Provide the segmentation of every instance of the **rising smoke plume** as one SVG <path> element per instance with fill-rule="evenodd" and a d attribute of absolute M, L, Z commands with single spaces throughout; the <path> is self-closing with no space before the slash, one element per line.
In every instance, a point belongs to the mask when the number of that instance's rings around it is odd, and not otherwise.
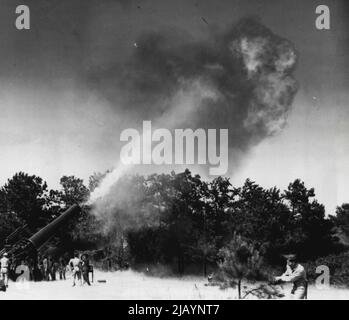
<path fill-rule="evenodd" d="M 106 70 L 93 71 L 89 76 L 90 84 L 115 106 L 136 119 L 142 120 L 157 120 L 177 104 L 175 99 L 180 91 L 191 93 L 193 83 L 200 83 L 215 95 L 211 98 L 204 95 L 197 97 L 192 107 L 197 112 L 190 118 L 181 117 L 181 114 L 177 114 L 182 125 L 192 128 L 228 128 L 230 132 L 230 147 L 242 150 L 246 150 L 266 137 L 278 131 L 285 125 L 287 116 L 297 89 L 297 84 L 293 76 L 297 58 L 295 49 L 291 42 L 275 34 L 255 19 L 245 18 L 233 26 L 230 30 L 213 36 L 205 41 L 194 42 L 189 36 L 156 32 L 142 35 L 135 43 L 135 49 L 126 64 L 109 65 Z M 167 123 L 158 123 L 167 129 Z"/>
<path fill-rule="evenodd" d="M 267 137 L 276 133 L 284 127 L 297 89 L 297 83 L 293 76 L 297 58 L 296 50 L 291 42 L 275 34 L 257 20 L 252 18 L 246 18 L 241 20 L 225 32 L 217 33 L 204 41 L 196 42 L 186 35 L 161 32 L 155 32 L 142 35 L 135 43 L 133 52 L 126 63 L 110 65 L 104 70 L 92 71 L 88 76 L 90 86 L 106 99 L 121 112 L 141 124 L 143 120 L 154 120 L 159 128 L 180 128 L 229 129 L 229 148 L 232 153 L 246 154 L 249 149 Z M 91 197 L 94 199 L 103 196 L 125 171 L 125 167 L 116 167 Z"/>

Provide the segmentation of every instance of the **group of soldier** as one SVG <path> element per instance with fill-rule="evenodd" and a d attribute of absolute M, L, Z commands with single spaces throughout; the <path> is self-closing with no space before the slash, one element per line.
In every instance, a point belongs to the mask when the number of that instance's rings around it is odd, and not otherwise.
<path fill-rule="evenodd" d="M 89 262 L 88 255 L 86 254 L 82 254 L 80 258 L 79 255 L 76 251 L 73 258 L 69 260 L 69 265 L 72 271 L 73 277 L 73 286 L 77 285 L 76 284 L 76 278 L 82 284 L 86 283 L 86 284 L 90 286 L 89 275 L 90 272 L 93 271 L 92 267 Z"/>
<path fill-rule="evenodd" d="M 4 285 L 8 287 L 9 273 L 20 275 L 28 281 L 53 281 L 57 280 L 57 272 L 60 280 L 66 280 L 66 273 L 68 269 L 72 272 L 73 286 L 75 286 L 77 279 L 82 284 L 86 283 L 87 285 L 91 285 L 89 279 L 89 274 L 93 270 L 91 264 L 90 266 L 88 255 L 86 254 L 79 255 L 76 251 L 68 263 L 66 259 L 62 257 L 54 259 L 52 256 L 39 256 L 36 262 L 32 259 L 22 260 L 20 264 L 12 263 L 5 251 L 0 260 L 0 280 L 3 280 Z"/>
<path fill-rule="evenodd" d="M 93 269 L 89 262 L 88 254 L 83 254 L 80 256 L 78 252 L 74 252 L 74 255 L 67 264 L 64 258 L 62 258 L 55 260 L 50 257 L 39 258 L 35 268 L 32 260 L 28 262 L 24 261 L 18 266 L 16 267 L 15 273 L 18 273 L 16 268 L 19 268 L 20 273 L 26 273 L 30 276 L 28 280 L 41 280 L 52 281 L 56 280 L 57 271 L 58 271 L 60 280 L 66 280 L 66 270 L 70 268 L 73 280 L 73 286 L 76 286 L 76 280 L 80 281 L 81 285 L 85 283 L 90 286 L 89 274 Z M 291 293 L 291 297 L 295 299 L 307 299 L 307 293 L 308 283 L 305 269 L 298 261 L 296 255 L 289 255 L 285 258 L 287 259 L 286 270 L 282 275 L 274 278 L 275 283 L 281 282 L 292 283 L 293 287 Z M 11 264 L 7 253 L 4 253 L 0 260 L 0 273 L 1 279 L 6 287 L 8 286 L 8 278 Z"/>
<path fill-rule="evenodd" d="M 64 258 L 62 257 L 58 259 L 54 259 L 51 257 L 44 256 L 42 259 L 38 258 L 37 274 L 35 274 L 32 260 L 28 265 L 31 276 L 31 280 L 37 280 L 54 281 L 56 280 L 57 272 L 59 273 L 59 279 L 64 280 L 67 278 L 65 277 L 67 268 L 67 264 Z"/>

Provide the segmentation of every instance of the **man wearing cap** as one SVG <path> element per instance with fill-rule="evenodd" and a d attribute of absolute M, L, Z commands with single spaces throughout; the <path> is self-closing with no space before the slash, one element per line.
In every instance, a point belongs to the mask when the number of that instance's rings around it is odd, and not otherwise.
<path fill-rule="evenodd" d="M 299 264 L 297 260 L 296 255 L 292 254 L 285 257 L 287 258 L 286 272 L 280 276 L 275 278 L 276 281 L 280 281 L 284 282 L 293 283 L 293 288 L 291 292 L 291 297 L 295 299 L 306 299 L 307 291 L 307 281 L 306 272 L 303 266 Z"/>
<path fill-rule="evenodd" d="M 2 278 L 7 288 L 8 286 L 8 275 L 9 263 L 8 254 L 5 252 L 0 260 L 1 269 L 0 267 L 1 280 Z"/>

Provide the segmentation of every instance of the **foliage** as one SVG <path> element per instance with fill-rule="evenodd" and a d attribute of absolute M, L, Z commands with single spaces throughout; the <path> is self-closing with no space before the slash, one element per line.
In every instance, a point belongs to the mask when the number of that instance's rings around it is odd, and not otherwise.
<path fill-rule="evenodd" d="M 82 208 L 81 214 L 69 222 L 51 241 L 51 245 L 64 248 L 104 250 L 104 259 L 116 259 L 125 253 L 125 246 L 134 264 L 169 264 L 175 266 L 178 273 L 184 273 L 187 266 L 194 264 L 201 266 L 204 275 L 218 262 L 225 261 L 226 274 L 237 279 L 250 278 L 249 271 L 253 278 L 258 278 L 261 267 L 258 263 L 263 260 L 265 264 L 278 265 L 281 261 L 282 254 L 289 252 L 297 253 L 304 261 L 314 260 L 341 251 L 337 237 L 339 233 L 348 235 L 348 218 L 349 206 L 345 204 L 337 209 L 336 216 L 326 217 L 324 206 L 316 201 L 314 188 L 305 188 L 304 183 L 298 179 L 291 183 L 284 192 L 274 187 L 267 190 L 248 178 L 241 187 L 234 187 L 228 178 L 220 177 L 207 181 L 185 169 L 179 173 L 123 176 L 108 194 L 92 206 L 85 205 L 90 193 L 100 184 L 106 173 L 94 173 L 89 180 L 89 187 L 85 186 L 82 179 L 72 176 L 63 176 L 60 181 L 61 187 L 57 190 L 48 190 L 46 183 L 41 178 L 19 172 L 0 189 L 0 232 L 7 235 L 24 223 L 35 224 L 34 229 L 46 224 L 74 203 L 79 203 Z M 250 260 L 237 262 L 244 250 Z"/>
<path fill-rule="evenodd" d="M 265 280 L 266 276 L 262 272 L 263 260 L 253 243 L 243 238 L 239 235 L 235 235 L 228 245 L 220 250 L 218 256 L 220 260 L 219 267 L 229 280 L 237 279 L 238 295 L 240 300 L 242 297 L 242 291 L 241 284 L 243 279 L 250 280 Z"/>
<path fill-rule="evenodd" d="M 335 216 L 330 216 L 330 218 L 332 222 L 336 229 L 338 237 L 340 238 L 342 243 L 347 246 L 349 246 L 349 203 L 345 203 L 340 206 L 337 207 Z"/>
<path fill-rule="evenodd" d="M 5 212 L 15 214 L 17 218 L 31 226 L 35 227 L 46 221 L 50 216 L 46 215 L 45 206 L 47 202 L 47 197 L 48 193 L 47 184 L 41 178 L 34 175 L 29 175 L 22 172 L 19 172 L 6 182 L 0 191 L 2 195 L 2 202 L 1 206 Z"/>

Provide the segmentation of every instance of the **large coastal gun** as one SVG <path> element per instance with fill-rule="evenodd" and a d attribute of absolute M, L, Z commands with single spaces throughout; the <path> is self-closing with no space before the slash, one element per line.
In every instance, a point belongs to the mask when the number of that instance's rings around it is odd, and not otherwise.
<path fill-rule="evenodd" d="M 17 265 L 23 260 L 28 259 L 32 259 L 36 260 L 37 255 L 39 250 L 51 237 L 55 235 L 60 228 L 73 216 L 79 213 L 81 209 L 78 205 L 75 204 L 68 209 L 55 219 L 43 228 L 30 237 L 28 238 L 24 238 L 20 240 L 14 244 L 7 246 L 2 250 L 0 252 L 1 253 L 7 252 L 12 261 L 12 265 Z"/>

